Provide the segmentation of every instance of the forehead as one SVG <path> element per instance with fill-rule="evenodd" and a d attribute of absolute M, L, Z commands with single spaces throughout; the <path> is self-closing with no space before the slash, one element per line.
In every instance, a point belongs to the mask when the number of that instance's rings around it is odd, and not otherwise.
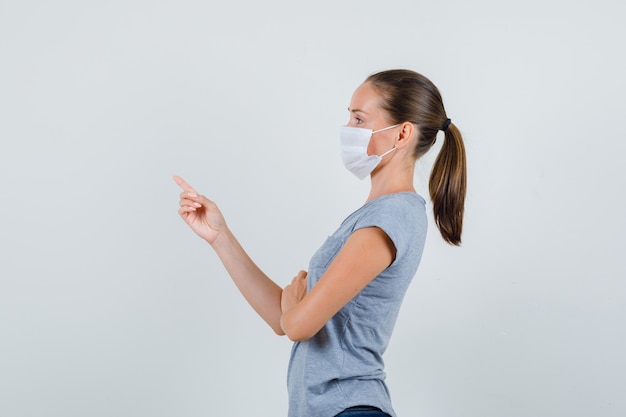
<path fill-rule="evenodd" d="M 379 94 L 370 83 L 367 82 L 360 85 L 355 91 L 352 96 L 350 104 L 350 111 L 359 111 L 367 113 L 378 112 L 381 110 L 380 103 L 381 98 Z"/>

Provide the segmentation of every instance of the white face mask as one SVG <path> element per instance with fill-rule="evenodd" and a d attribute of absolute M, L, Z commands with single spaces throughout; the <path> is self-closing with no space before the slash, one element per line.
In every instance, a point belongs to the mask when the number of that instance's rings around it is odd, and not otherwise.
<path fill-rule="evenodd" d="M 400 125 L 395 125 L 374 131 L 369 129 L 345 126 L 340 126 L 340 133 L 341 153 L 344 166 L 358 178 L 362 180 L 368 176 L 381 161 L 383 157 L 396 149 L 395 147 L 385 152 L 381 155 L 368 155 L 367 150 L 370 139 L 373 134 L 399 126 Z"/>

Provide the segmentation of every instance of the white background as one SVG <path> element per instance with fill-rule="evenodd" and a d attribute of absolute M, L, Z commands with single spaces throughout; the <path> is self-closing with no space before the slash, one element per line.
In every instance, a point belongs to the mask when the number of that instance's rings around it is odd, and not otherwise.
<path fill-rule="evenodd" d="M 18 1 L 0 0 L 0 415 L 4 417 L 64 416 L 286 416 L 285 373 L 291 342 L 275 336 L 243 301 L 210 248 L 194 235 L 176 214 L 179 190 L 170 177 L 177 173 L 219 204 L 233 230 L 260 266 L 282 286 L 288 282 L 342 219 L 364 201 L 368 188 L 343 168 L 339 159 L 338 126 L 346 122 L 350 95 L 371 72 L 397 67 L 418 70 L 440 86 L 448 113 L 465 135 L 470 170 L 463 247 L 447 247 L 432 224 L 422 264 L 407 295 L 386 359 L 389 384 L 398 415 L 438 417 L 622 416 L 626 415 L 626 274 L 623 202 L 626 129 L 624 124 L 626 7 L 622 1 L 322 1 L 303 3 L 292 1 Z M 419 163 L 415 181 L 423 195 L 434 152 Z"/>

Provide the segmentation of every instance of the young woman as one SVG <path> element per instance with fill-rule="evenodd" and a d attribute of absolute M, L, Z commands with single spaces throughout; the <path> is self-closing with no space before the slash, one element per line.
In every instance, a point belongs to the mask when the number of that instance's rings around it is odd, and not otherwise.
<path fill-rule="evenodd" d="M 248 256 L 231 232 L 216 204 L 198 193 L 179 176 L 174 179 L 182 187 L 179 214 L 192 229 L 212 246 L 242 294 L 259 315 L 280 335 L 286 334 L 294 343 L 288 370 L 289 417 L 378 416 L 395 416 L 385 382 L 382 356 L 388 344 L 404 294 L 419 265 L 425 241 L 427 225 L 424 199 L 415 192 L 413 183 L 415 162 L 432 147 L 440 130 L 444 131 L 444 142 L 431 172 L 429 186 L 435 221 L 444 239 L 450 244 L 460 245 L 466 184 L 465 150 L 460 132 L 447 116 L 438 89 L 427 77 L 408 70 L 390 70 L 371 75 L 354 92 L 349 106 L 350 122 L 339 131 L 344 165 L 360 179 L 371 176 L 371 189 L 365 204 L 348 217 L 313 256 L 307 272 L 301 270 L 284 289 L 263 273 Z"/>

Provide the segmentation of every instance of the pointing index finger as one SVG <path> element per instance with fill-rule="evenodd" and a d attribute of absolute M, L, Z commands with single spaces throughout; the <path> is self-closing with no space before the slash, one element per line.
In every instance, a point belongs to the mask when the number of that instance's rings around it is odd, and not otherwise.
<path fill-rule="evenodd" d="M 180 177 L 176 175 L 173 176 L 174 180 L 182 189 L 186 191 L 195 192 L 195 191 L 185 180 Z"/>

